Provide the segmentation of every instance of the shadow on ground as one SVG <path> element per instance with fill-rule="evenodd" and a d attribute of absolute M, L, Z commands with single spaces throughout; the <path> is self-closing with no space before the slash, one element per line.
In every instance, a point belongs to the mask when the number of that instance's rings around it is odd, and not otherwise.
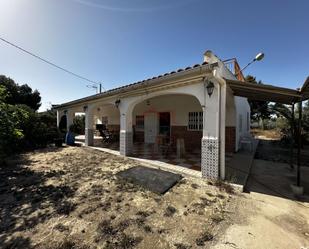
<path fill-rule="evenodd" d="M 74 195 L 75 190 L 67 186 L 62 185 L 58 186 L 49 185 L 45 185 L 46 181 L 51 177 L 58 175 L 64 174 L 64 172 L 55 171 L 39 172 L 33 171 L 30 165 L 34 163 L 25 154 L 7 159 L 6 165 L 0 165 L 0 242 L 1 248 L 31 248 L 30 242 L 28 238 L 18 237 L 10 237 L 13 233 L 30 229 L 45 221 L 55 212 L 62 212 L 61 208 L 65 199 Z M 50 150 L 57 151 L 61 149 L 54 148 Z"/>
<path fill-rule="evenodd" d="M 290 158 L 291 154 L 290 145 L 282 142 L 283 141 L 277 140 L 267 140 L 259 139 L 259 143 L 255 156 L 256 159 L 260 159 L 275 162 L 285 163 L 290 164 Z M 309 149 L 306 147 L 301 150 L 301 158 L 302 166 L 309 167 Z M 293 156 L 293 161 L 295 165 L 297 161 L 297 149 L 295 144 L 295 146 Z"/>
<path fill-rule="evenodd" d="M 309 198 L 308 193 L 302 197 L 295 197 L 292 192 L 290 185 L 296 183 L 296 168 L 292 169 L 288 163 L 289 161 L 289 150 L 281 147 L 279 142 L 261 140 L 257 149 L 256 155 L 254 160 L 252 166 L 248 181 L 245 189 L 249 192 L 256 192 L 268 195 L 271 195 L 283 198 L 305 202 L 309 202 Z M 303 178 L 308 178 L 309 176 L 302 175 Z M 303 158 L 305 157 L 303 154 Z"/>

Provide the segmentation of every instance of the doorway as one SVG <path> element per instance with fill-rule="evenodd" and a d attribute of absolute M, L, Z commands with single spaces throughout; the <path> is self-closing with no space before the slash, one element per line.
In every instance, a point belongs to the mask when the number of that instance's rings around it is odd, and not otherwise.
<path fill-rule="evenodd" d="M 159 134 L 162 135 L 166 136 L 166 137 L 170 138 L 170 130 L 171 126 L 170 117 L 170 112 L 160 112 L 159 115 Z"/>
<path fill-rule="evenodd" d="M 144 115 L 144 139 L 145 143 L 148 143 L 153 144 L 156 142 L 156 138 L 158 131 L 158 122 L 157 113 L 153 112 L 152 112 Z"/>

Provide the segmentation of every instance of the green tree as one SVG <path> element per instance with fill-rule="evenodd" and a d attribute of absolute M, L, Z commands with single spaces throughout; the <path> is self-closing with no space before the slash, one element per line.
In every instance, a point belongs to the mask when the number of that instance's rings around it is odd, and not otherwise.
<path fill-rule="evenodd" d="M 16 84 L 14 80 L 3 75 L 0 75 L 0 86 L 4 87 L 6 94 L 4 97 L 3 101 L 8 104 L 14 105 L 19 104 L 23 104 L 28 106 L 34 110 L 38 110 L 41 105 L 41 98 L 40 93 L 36 90 L 33 91 L 31 87 L 30 87 L 26 84 L 20 85 Z"/>
<path fill-rule="evenodd" d="M 36 112 L 40 105 L 41 98 L 39 91 L 34 91 L 27 85 L 18 85 L 11 79 L 5 76 L 0 76 L 0 164 L 4 157 L 10 154 L 19 152 L 21 150 L 42 147 L 53 141 L 53 139 L 59 135 L 56 125 L 56 112 L 51 110 L 43 113 Z"/>
<path fill-rule="evenodd" d="M 22 131 L 21 126 L 23 123 L 29 116 L 28 112 L 24 110 L 18 106 L 8 104 L 3 101 L 7 96 L 6 91 L 4 87 L 0 85 L 0 163 L 4 156 L 13 152 L 17 150 L 19 142 L 24 138 L 23 129 Z"/>

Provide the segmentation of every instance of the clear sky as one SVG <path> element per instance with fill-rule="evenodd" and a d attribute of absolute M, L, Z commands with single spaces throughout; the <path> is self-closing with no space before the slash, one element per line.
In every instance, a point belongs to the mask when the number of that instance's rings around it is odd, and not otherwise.
<path fill-rule="evenodd" d="M 104 87 L 108 89 L 141 80 L 190 65 L 202 62 L 204 51 L 210 49 L 223 60 L 236 56 L 243 67 L 261 50 L 266 54 L 263 61 L 255 63 L 246 70 L 246 74 L 251 74 L 266 83 L 293 88 L 301 86 L 309 73 L 309 21 L 308 16 L 309 0 L 247 1 L 165 0 L 15 0 L 0 0 L 0 36 L 70 70 L 93 80 L 102 82 Z M 27 83 L 34 89 L 38 89 L 42 96 L 42 111 L 52 103 L 57 104 L 93 94 L 94 90 L 86 87 L 88 83 L 52 67 L 15 49 L 0 41 L 0 73 L 10 77 L 20 84 Z"/>

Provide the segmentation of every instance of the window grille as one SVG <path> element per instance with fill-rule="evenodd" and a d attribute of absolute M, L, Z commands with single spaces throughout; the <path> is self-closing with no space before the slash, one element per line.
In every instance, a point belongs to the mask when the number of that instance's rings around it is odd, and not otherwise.
<path fill-rule="evenodd" d="M 203 112 L 189 112 L 188 125 L 188 130 L 198 131 L 203 129 Z"/>

